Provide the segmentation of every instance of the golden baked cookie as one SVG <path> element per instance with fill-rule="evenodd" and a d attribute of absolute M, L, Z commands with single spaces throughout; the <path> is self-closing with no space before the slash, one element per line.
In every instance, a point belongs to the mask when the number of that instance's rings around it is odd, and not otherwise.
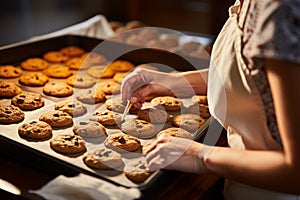
<path fill-rule="evenodd" d="M 176 127 L 172 127 L 168 128 L 159 132 L 156 136 L 156 137 L 160 137 L 158 136 L 165 134 L 170 135 L 175 137 L 188 138 L 188 139 L 191 138 L 192 134 L 184 129 Z"/>
<path fill-rule="evenodd" d="M 43 73 L 49 77 L 58 78 L 66 78 L 72 75 L 74 73 L 68 69 L 70 68 L 68 67 L 67 67 L 61 64 L 54 64 L 50 66 L 43 71 Z"/>
<path fill-rule="evenodd" d="M 108 148 L 112 149 L 118 152 L 131 152 L 136 151 L 141 148 L 141 143 L 139 139 L 133 136 L 128 135 L 121 132 L 117 132 L 119 133 L 114 133 L 108 136 L 104 142 L 104 145 Z"/>
<path fill-rule="evenodd" d="M 98 78 L 96 79 L 103 78 L 112 78 L 114 76 L 115 72 L 111 69 L 105 65 L 96 65 L 92 67 L 90 67 L 87 71 L 88 75 L 92 76 L 94 78 Z"/>
<path fill-rule="evenodd" d="M 86 52 L 80 57 L 83 58 L 84 62 L 90 65 L 96 65 L 105 63 L 107 59 L 106 58 L 106 57 L 98 53 L 94 52 Z"/>
<path fill-rule="evenodd" d="M 107 170 L 112 169 L 117 169 L 124 165 L 121 154 L 111 149 L 101 148 L 97 149 L 92 150 L 94 151 L 89 151 L 84 154 L 82 158 L 84 163 L 88 166 L 95 169 Z"/>
<path fill-rule="evenodd" d="M 44 106 L 44 99 L 41 95 L 37 93 L 27 92 L 23 92 L 15 96 L 11 99 L 11 104 L 16 106 L 23 110 L 29 111 L 30 110 L 34 110 L 40 108 Z"/>
<path fill-rule="evenodd" d="M 79 116 L 84 114 L 88 111 L 87 110 L 86 106 L 79 101 L 78 101 L 71 99 L 70 100 L 66 100 L 58 102 L 55 105 L 55 110 L 60 110 L 65 112 L 74 117 L 77 116 Z"/>
<path fill-rule="evenodd" d="M 65 154 L 82 153 L 86 151 L 85 143 L 84 141 L 80 136 L 72 134 L 73 133 L 64 133 L 66 134 L 61 134 L 57 135 L 50 140 L 50 147 L 57 152 Z"/>
<path fill-rule="evenodd" d="M 104 102 L 106 99 L 106 95 L 102 90 L 93 88 L 88 88 L 90 89 L 84 89 L 77 91 L 76 91 L 75 95 L 78 100 L 84 103 L 93 104 L 99 103 L 100 102 Z"/>
<path fill-rule="evenodd" d="M 0 77 L 3 78 L 13 78 L 20 77 L 22 74 L 22 69 L 14 66 L 12 65 L 4 65 L 0 66 Z"/>
<path fill-rule="evenodd" d="M 209 107 L 207 105 L 198 103 L 195 103 L 191 105 L 185 110 L 185 113 L 196 114 L 197 114 L 204 118 L 209 118 L 211 115 L 209 111 Z"/>
<path fill-rule="evenodd" d="M 98 110 L 100 111 L 96 111 L 90 118 L 90 120 L 95 121 L 97 121 L 102 124 L 105 125 L 109 126 L 119 124 L 121 122 L 121 118 L 122 118 L 121 114 L 108 110 Z"/>
<path fill-rule="evenodd" d="M 123 170 L 126 177 L 132 181 L 137 183 L 141 183 L 145 181 L 150 175 L 151 177 L 152 172 L 149 171 L 149 168 L 146 162 L 144 161 L 136 161 L 138 162 L 133 162 L 126 164 Z"/>
<path fill-rule="evenodd" d="M 85 51 L 81 48 L 79 46 L 73 45 L 69 45 L 71 46 L 66 46 L 60 49 L 59 51 L 64 54 L 68 56 L 73 57 L 82 55 Z"/>
<path fill-rule="evenodd" d="M 118 113 L 123 113 L 125 109 L 127 102 L 120 99 L 122 98 L 119 97 L 113 97 L 111 98 L 106 100 L 105 105 L 108 110 L 111 110 Z M 140 109 L 134 106 L 131 106 L 130 111 L 129 109 L 129 113 L 134 114 L 136 114 Z"/>
<path fill-rule="evenodd" d="M 47 83 L 43 88 L 43 92 L 47 95 L 57 97 L 65 97 L 69 96 L 73 94 L 73 88 L 67 84 L 63 82 L 53 82 L 51 83 Z"/>
<path fill-rule="evenodd" d="M 161 105 L 168 111 L 179 111 L 183 105 L 182 101 L 179 99 L 175 97 L 169 96 L 159 96 L 161 97 L 156 97 L 151 100 L 151 103 L 154 105 Z"/>
<path fill-rule="evenodd" d="M 70 68 L 68 69 L 79 70 L 84 70 L 90 67 L 90 64 L 86 62 L 84 62 L 84 59 L 80 57 L 75 57 L 70 59 L 66 62 L 66 66 Z"/>
<path fill-rule="evenodd" d="M 3 98 L 11 98 L 21 93 L 22 91 L 20 87 L 19 87 L 14 83 L 2 80 L 0 80 L 0 99 Z"/>
<path fill-rule="evenodd" d="M 193 132 L 197 130 L 205 123 L 205 119 L 199 116 L 200 115 L 190 114 L 179 114 L 175 116 L 174 117 L 172 122 L 174 126 L 179 127 L 186 130 L 190 132 Z"/>
<path fill-rule="evenodd" d="M 106 129 L 103 125 L 98 122 L 94 121 L 88 121 L 82 120 L 80 121 L 75 123 L 75 124 L 73 127 L 73 132 L 77 135 L 81 136 L 82 137 L 89 137 L 93 138 L 100 137 L 107 135 L 106 130 Z"/>
<path fill-rule="evenodd" d="M 113 80 L 118 83 L 121 83 L 123 79 L 128 73 L 126 72 L 117 72 L 119 73 L 115 73 L 114 77 L 113 75 Z"/>
<path fill-rule="evenodd" d="M 27 122 L 18 127 L 18 134 L 23 138 L 33 139 L 37 139 L 37 140 L 50 138 L 52 135 L 52 129 L 50 125 L 45 122 L 41 121 L 37 121 L 33 120 L 34 121 Z"/>
<path fill-rule="evenodd" d="M 47 123 L 52 127 L 57 128 L 64 127 L 68 127 L 72 125 L 73 124 L 73 120 L 71 116 L 67 113 L 63 111 L 57 110 L 51 110 L 46 112 L 41 115 L 40 114 L 39 120 Z"/>
<path fill-rule="evenodd" d="M 46 52 L 43 56 L 44 59 L 49 62 L 56 63 L 63 63 L 69 60 L 69 56 L 66 55 L 61 52 L 57 51 L 48 51 L 50 52 Z"/>
<path fill-rule="evenodd" d="M 98 83 L 94 86 L 95 88 L 95 89 L 103 91 L 104 93 L 108 95 L 115 94 L 119 93 L 120 92 L 120 88 L 121 88 L 120 84 L 116 83 L 117 82 L 106 80 L 108 81 L 103 81 Z"/>
<path fill-rule="evenodd" d="M 24 113 L 20 108 L 13 105 L 1 105 L 0 103 L 0 124 L 8 124 L 17 123 L 23 121 L 25 117 L 25 115 Z"/>
<path fill-rule="evenodd" d="M 208 105 L 207 95 L 206 97 L 206 95 L 194 95 L 193 97 L 192 95 L 191 101 L 194 103 L 196 103 Z"/>
<path fill-rule="evenodd" d="M 74 87 L 81 88 L 88 88 L 92 86 L 96 83 L 95 79 L 87 75 L 83 74 L 75 74 L 67 78 L 66 83 Z"/>
<path fill-rule="evenodd" d="M 125 60 L 116 60 L 111 63 L 110 63 L 108 67 L 117 72 L 127 72 L 133 69 L 135 66 L 132 62 Z"/>
<path fill-rule="evenodd" d="M 23 74 L 19 79 L 19 83 L 20 83 L 27 86 L 36 86 L 36 87 L 40 86 L 44 86 L 49 80 L 49 78 L 44 74 L 40 72 L 28 72 L 30 73 Z"/>
<path fill-rule="evenodd" d="M 156 140 L 151 140 L 142 145 L 142 150 L 141 151 L 143 155 L 146 155 L 146 153 L 148 150 L 152 145 L 155 141 Z"/>
<path fill-rule="evenodd" d="M 137 114 L 139 119 L 141 119 L 151 123 L 166 123 L 168 120 L 169 122 L 170 117 L 169 113 L 166 112 L 164 108 L 160 108 L 160 106 L 156 106 L 152 107 L 143 109 L 140 109 Z"/>
<path fill-rule="evenodd" d="M 155 133 L 156 135 L 156 127 L 152 124 L 144 120 L 138 119 L 132 119 L 130 120 L 125 122 L 121 124 L 121 130 L 126 133 L 133 136 L 140 138 L 147 138 L 152 137 Z"/>
<path fill-rule="evenodd" d="M 43 70 L 48 67 L 48 62 L 45 60 L 41 58 L 36 57 L 34 58 L 29 58 L 22 62 L 21 63 L 20 65 L 22 69 L 30 71 L 39 71 Z"/>

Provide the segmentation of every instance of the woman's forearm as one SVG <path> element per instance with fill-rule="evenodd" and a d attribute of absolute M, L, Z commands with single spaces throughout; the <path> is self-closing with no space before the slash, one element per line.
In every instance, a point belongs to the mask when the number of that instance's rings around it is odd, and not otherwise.
<path fill-rule="evenodd" d="M 300 194 L 300 175 L 299 166 L 296 166 L 286 161 L 284 153 L 280 151 L 263 151 L 239 150 L 223 147 L 214 147 L 210 153 L 205 156 L 204 161 L 206 167 L 213 172 L 221 175 L 221 176 L 247 184 L 267 189 L 290 193 Z"/>

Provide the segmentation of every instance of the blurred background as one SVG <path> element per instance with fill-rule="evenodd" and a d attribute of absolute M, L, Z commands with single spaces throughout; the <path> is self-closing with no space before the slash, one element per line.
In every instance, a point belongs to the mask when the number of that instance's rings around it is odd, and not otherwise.
<path fill-rule="evenodd" d="M 206 34 L 214 36 L 219 32 L 228 15 L 227 11 L 229 6 L 233 4 L 235 0 L 145 0 L 8 0 L 0 0 L 0 25 L 2 29 L 0 33 L 0 46 L 28 39 L 30 37 L 55 31 L 84 21 L 98 14 L 104 15 L 108 21 L 117 21 L 123 23 L 133 20 L 138 20 L 149 26 L 168 28 L 176 30 L 202 34 Z"/>

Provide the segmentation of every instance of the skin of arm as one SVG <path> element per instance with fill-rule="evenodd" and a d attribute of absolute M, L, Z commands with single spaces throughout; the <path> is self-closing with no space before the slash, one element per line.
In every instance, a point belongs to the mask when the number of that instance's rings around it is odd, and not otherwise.
<path fill-rule="evenodd" d="M 224 147 L 214 147 L 211 152 L 206 155 L 203 160 L 206 167 L 211 171 L 227 178 L 258 187 L 267 189 L 296 194 L 300 194 L 300 128 L 299 124 L 300 114 L 300 91 L 297 83 L 300 79 L 300 65 L 294 63 L 279 61 L 267 60 L 265 65 L 267 76 L 270 86 L 273 98 L 277 120 L 279 130 L 283 146 L 283 151 L 259 150 L 237 150 Z"/>

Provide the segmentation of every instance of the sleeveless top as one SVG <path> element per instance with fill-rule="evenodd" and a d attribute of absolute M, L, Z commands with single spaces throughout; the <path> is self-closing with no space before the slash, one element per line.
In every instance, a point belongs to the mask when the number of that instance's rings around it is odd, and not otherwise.
<path fill-rule="evenodd" d="M 264 68 L 264 59 L 268 58 L 286 60 L 300 63 L 299 16 L 300 6 L 298 0 L 244 0 L 242 7 L 239 0 L 229 9 L 229 17 L 218 36 L 215 42 L 212 53 L 208 81 L 208 102 L 212 116 L 222 124 L 227 130 L 228 143 L 231 148 L 261 150 L 278 150 L 282 149 L 280 137 L 278 131 L 272 96 Z M 227 179 L 224 191 L 225 196 L 229 199 L 300 199 L 300 198 L 294 195 L 284 194 L 262 189 L 239 183 Z"/>

